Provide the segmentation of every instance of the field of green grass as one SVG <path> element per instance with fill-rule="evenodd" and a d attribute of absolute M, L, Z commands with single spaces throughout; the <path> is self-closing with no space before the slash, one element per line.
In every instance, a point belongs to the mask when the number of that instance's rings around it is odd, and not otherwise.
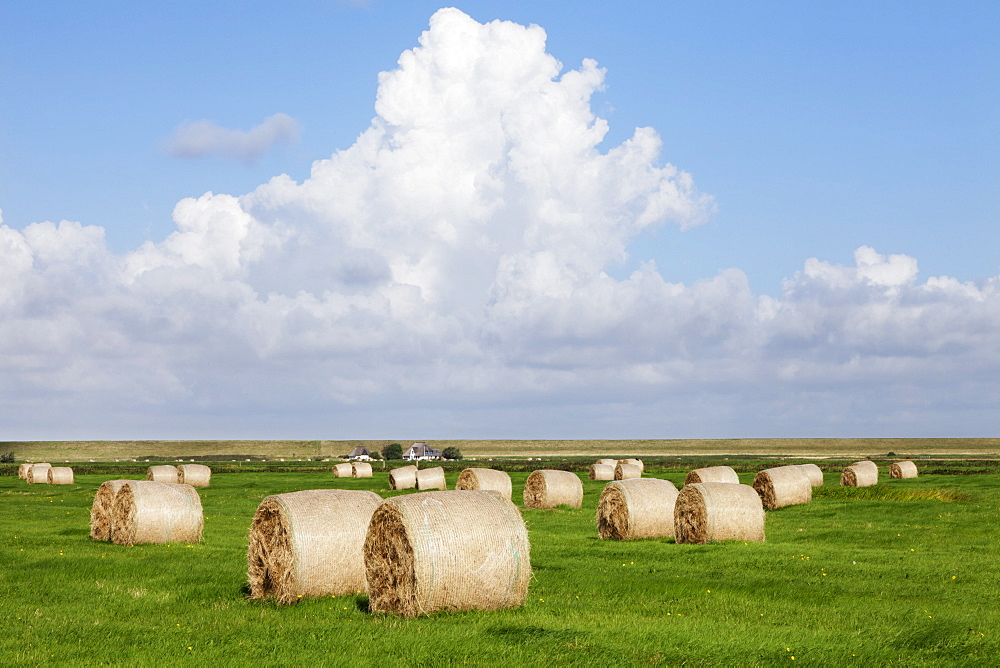
<path fill-rule="evenodd" d="M 812 503 L 767 513 L 765 543 L 730 542 L 697 546 L 656 539 L 631 542 L 598 541 L 593 515 L 603 483 L 585 480 L 583 509 L 523 510 L 531 539 L 534 576 L 525 606 L 514 610 L 441 614 L 415 620 L 368 614 L 363 596 L 312 599 L 289 607 L 245 598 L 247 534 L 256 505 L 268 494 L 315 488 L 370 489 L 389 497 L 385 472 L 372 479 L 333 479 L 328 471 L 263 471 L 213 475 L 211 486 L 200 490 L 205 516 L 203 543 L 122 547 L 89 539 L 89 512 L 94 493 L 107 474 L 84 473 L 68 486 L 30 485 L 14 476 L 0 474 L 0 617 L 6 621 L 0 639 L 0 661 L 5 665 L 127 664 L 174 663 L 232 665 L 427 665 L 458 664 L 597 665 L 994 665 L 1000 653 L 1000 572 L 995 566 L 1000 540 L 995 529 L 1000 496 L 998 475 L 923 475 L 915 480 L 888 480 L 884 469 L 881 485 L 864 490 L 840 489 L 832 471 Z M 684 470 L 663 468 L 650 472 L 681 485 Z M 527 472 L 513 472 L 517 505 Z M 447 474 L 450 489 L 459 475 L 456 468 Z"/>

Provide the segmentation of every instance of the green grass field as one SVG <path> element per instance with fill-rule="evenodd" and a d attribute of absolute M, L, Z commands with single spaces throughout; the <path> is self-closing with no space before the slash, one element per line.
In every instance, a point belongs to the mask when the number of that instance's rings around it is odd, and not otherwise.
<path fill-rule="evenodd" d="M 0 476 L 0 613 L 6 632 L 0 635 L 0 661 L 5 665 L 199 664 L 238 665 L 432 665 L 509 663 L 535 665 L 994 665 L 1000 653 L 1000 573 L 995 566 L 999 541 L 995 527 L 1000 495 L 997 475 L 925 475 L 913 481 L 888 480 L 883 468 L 883 483 L 868 490 L 841 490 L 832 472 L 812 503 L 767 513 L 767 542 L 678 545 L 669 540 L 598 541 L 593 517 L 603 483 L 586 480 L 583 509 L 523 510 L 531 537 L 534 577 L 525 606 L 515 610 L 445 614 L 410 620 L 368 614 L 363 597 L 322 598 L 284 607 L 246 599 L 246 537 L 255 507 L 268 494 L 304 489 L 336 487 L 370 489 L 389 497 L 386 473 L 369 480 L 333 479 L 328 472 L 265 472 L 218 474 L 201 494 L 205 516 L 203 543 L 124 547 L 89 540 L 89 509 L 98 484 L 116 475 L 82 474 L 69 486 L 30 485 L 10 475 Z M 653 470 L 651 475 L 682 483 L 682 470 Z M 517 505 L 527 473 L 512 473 Z M 448 473 L 449 488 L 455 486 L 456 471 Z"/>

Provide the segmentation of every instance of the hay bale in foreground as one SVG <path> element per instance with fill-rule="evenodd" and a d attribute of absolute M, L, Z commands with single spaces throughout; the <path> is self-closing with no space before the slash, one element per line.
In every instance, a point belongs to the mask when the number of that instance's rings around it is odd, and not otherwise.
<path fill-rule="evenodd" d="M 815 487 L 824 485 L 824 479 L 822 471 L 818 465 L 811 463 L 795 465 L 795 466 L 802 469 L 806 474 L 809 479 L 812 486 Z"/>
<path fill-rule="evenodd" d="M 147 468 L 146 480 L 151 481 L 167 483 L 179 483 L 179 471 L 177 467 L 172 465 L 156 465 Z"/>
<path fill-rule="evenodd" d="M 416 472 L 416 488 L 421 491 L 434 490 L 447 490 L 445 475 L 443 467 L 433 467 L 426 469 L 421 469 Z"/>
<path fill-rule="evenodd" d="M 187 484 L 197 487 L 209 487 L 212 471 L 210 467 L 206 465 L 196 464 L 185 464 L 177 467 L 178 471 L 178 483 Z"/>
<path fill-rule="evenodd" d="M 129 480 L 121 479 L 104 481 L 99 487 L 95 495 L 91 510 L 90 521 L 90 538 L 97 541 L 106 541 L 111 540 L 111 519 L 114 500 L 118 490 Z"/>
<path fill-rule="evenodd" d="M 596 519 L 599 537 L 604 539 L 633 540 L 631 539 L 670 537 L 674 536 L 674 505 L 679 492 L 672 482 L 654 478 L 616 480 L 606 485 L 599 499 Z"/>
<path fill-rule="evenodd" d="M 675 503 L 674 520 L 675 541 L 679 543 L 701 543 L 734 539 L 752 542 L 761 542 L 765 541 L 764 526 L 764 509 L 760 498 L 755 489 L 747 485 L 715 482 L 686 484 L 681 490 Z"/>
<path fill-rule="evenodd" d="M 47 474 L 47 482 L 50 484 L 73 484 L 74 480 L 74 475 L 72 467 L 49 467 Z"/>
<path fill-rule="evenodd" d="M 493 610 L 523 606 L 531 576 L 530 547 L 526 527 L 516 505 L 492 492 L 483 490 L 456 490 L 399 496 L 385 500 L 373 514 L 364 545 L 364 558 L 371 611 L 414 617 L 444 610 Z"/>
<path fill-rule="evenodd" d="M 589 480 L 615 480 L 615 468 L 617 465 L 617 461 L 613 465 L 597 463 L 591 465 L 589 472 Z"/>
<path fill-rule="evenodd" d="M 582 504 L 583 494 L 582 482 L 577 475 L 569 471 L 553 470 L 536 470 L 530 474 L 526 481 L 523 493 L 523 501 L 525 506 L 531 508 L 551 508 L 561 505 L 566 505 L 576 508 L 580 508 Z"/>
<path fill-rule="evenodd" d="M 410 465 L 393 469 L 389 472 L 389 486 L 390 490 L 399 490 L 412 489 L 416 487 L 416 475 L 419 468 L 414 465 Z"/>
<path fill-rule="evenodd" d="M 840 486 L 857 487 L 864 487 L 876 485 L 878 481 L 878 472 L 877 465 L 870 461 L 865 461 L 857 462 L 845 468 L 841 475 L 840 482 Z"/>
<path fill-rule="evenodd" d="M 469 468 L 462 471 L 458 478 L 455 490 L 484 490 L 497 492 L 509 501 L 512 497 L 512 480 L 507 472 L 484 468 Z"/>
<path fill-rule="evenodd" d="M 812 499 L 812 484 L 806 471 L 798 466 L 785 466 L 762 470 L 756 474 L 752 485 L 759 495 L 763 506 L 767 510 L 772 510 L 791 505 L 809 503 Z"/>
<path fill-rule="evenodd" d="M 355 490 L 322 489 L 301 491 L 268 496 L 259 505 L 252 521 L 248 541 L 247 566 L 250 599 L 275 598 L 279 604 L 294 603 L 300 599 L 329 595 L 353 594 L 367 591 L 363 552 L 364 542 L 370 520 L 382 500 L 378 494 L 369 491 Z"/>
<path fill-rule="evenodd" d="M 890 479 L 906 479 L 918 477 L 918 471 L 914 462 L 910 460 L 904 460 L 890 464 Z"/>
<path fill-rule="evenodd" d="M 47 463 L 38 463 L 30 466 L 27 471 L 26 476 L 26 480 L 29 484 L 48 483 L 48 469 L 51 468 L 51 464 Z"/>
<path fill-rule="evenodd" d="M 373 478 L 373 472 L 371 464 L 367 462 L 352 462 L 352 477 L 359 478 Z"/>
<path fill-rule="evenodd" d="M 734 469 L 728 466 L 715 466 L 691 470 L 687 475 L 684 484 L 711 483 L 722 483 L 739 484 L 739 478 Z"/>
<path fill-rule="evenodd" d="M 614 475 L 614 480 L 623 480 L 641 478 L 642 474 L 642 469 L 638 466 L 621 461 L 616 464 Z"/>
<path fill-rule="evenodd" d="M 619 463 L 633 466 L 637 466 L 640 470 L 640 472 L 644 471 L 644 463 L 640 459 L 632 458 L 628 458 L 626 459 L 619 460 L 615 463 L 617 464 Z"/>
<path fill-rule="evenodd" d="M 112 510 L 111 527 L 111 539 L 116 544 L 124 545 L 177 542 L 195 543 L 201 541 L 203 526 L 203 511 L 198 491 L 190 485 L 152 481 L 127 481 L 116 493 Z"/>
<path fill-rule="evenodd" d="M 612 467 L 617 466 L 618 460 L 609 458 L 602 458 L 597 460 L 596 464 L 601 465 L 607 465 Z"/>
<path fill-rule="evenodd" d="M 340 463 L 333 466 L 332 470 L 332 474 L 334 478 L 349 477 L 353 477 L 353 467 L 351 463 Z"/>

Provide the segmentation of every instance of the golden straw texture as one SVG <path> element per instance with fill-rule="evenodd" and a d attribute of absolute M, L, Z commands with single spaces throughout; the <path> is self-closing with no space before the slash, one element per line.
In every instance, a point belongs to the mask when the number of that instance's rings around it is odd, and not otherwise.
<path fill-rule="evenodd" d="M 589 471 L 589 479 L 602 481 L 615 479 L 615 468 L 617 465 L 617 461 L 613 465 L 597 463 L 591 465 Z"/>
<path fill-rule="evenodd" d="M 640 470 L 640 472 L 644 471 L 644 463 L 640 459 L 634 458 L 629 458 L 627 459 L 619 460 L 615 463 L 617 464 L 619 463 L 638 467 Z"/>
<path fill-rule="evenodd" d="M 488 490 L 497 492 L 509 501 L 512 497 L 512 482 L 510 476 L 504 471 L 482 468 L 469 468 L 462 471 L 456 483 L 456 490 Z"/>
<path fill-rule="evenodd" d="M 551 508 L 561 505 L 566 505 L 576 508 L 580 508 L 582 504 L 583 494 L 582 482 L 578 476 L 572 472 L 557 470 L 536 470 L 530 474 L 526 481 L 523 493 L 523 501 L 525 506 L 529 508 Z"/>
<path fill-rule="evenodd" d="M 392 469 L 389 473 L 389 486 L 390 490 L 399 490 L 412 489 L 416 487 L 416 475 L 418 470 L 417 466 L 411 465 Z"/>
<path fill-rule="evenodd" d="M 353 594 L 367 591 L 363 553 L 364 542 L 371 517 L 383 499 L 370 491 L 326 489 L 301 491 L 269 496 L 261 502 L 253 518 L 248 540 L 248 580 L 251 598 L 275 598 L 279 604 L 294 603 L 300 599 L 329 595 Z"/>
<path fill-rule="evenodd" d="M 90 530 L 90 536 L 93 540 L 102 541 L 107 541 L 111 539 L 111 521 L 114 499 L 117 492 L 127 481 L 123 479 L 105 481 L 99 487 L 95 495 L 91 510 Z"/>
<path fill-rule="evenodd" d="M 146 480 L 151 481 L 169 483 L 179 483 L 179 472 L 176 466 L 170 465 L 156 465 L 147 468 Z"/>
<path fill-rule="evenodd" d="M 367 462 L 354 462 L 352 465 L 352 477 L 359 478 L 373 478 L 373 472 L 371 464 Z"/>
<path fill-rule="evenodd" d="M 73 484 L 74 480 L 74 475 L 72 467 L 49 467 L 47 475 L 48 484 Z"/>
<path fill-rule="evenodd" d="M 623 480 L 640 478 L 642 474 L 642 470 L 639 466 L 623 462 L 617 462 L 614 474 L 614 480 Z"/>
<path fill-rule="evenodd" d="M 416 488 L 421 491 L 432 490 L 446 490 L 447 486 L 443 467 L 433 467 L 431 468 L 418 470 L 416 474 Z"/>
<path fill-rule="evenodd" d="M 27 483 L 37 484 L 39 483 L 48 484 L 48 471 L 51 467 L 51 464 L 45 463 L 39 463 L 31 466 L 28 470 L 26 476 Z"/>
<path fill-rule="evenodd" d="M 840 483 L 841 486 L 855 487 L 864 487 L 876 485 L 878 481 L 878 472 L 877 465 L 870 461 L 857 462 L 845 468 L 841 474 Z"/>
<path fill-rule="evenodd" d="M 895 462 L 890 465 L 890 478 L 895 479 L 906 479 L 918 477 L 918 471 L 914 462 L 910 460 L 905 460 L 901 461 Z"/>
<path fill-rule="evenodd" d="M 333 466 L 332 470 L 332 474 L 334 478 L 353 477 L 353 467 L 351 463 L 340 463 Z"/>
<path fill-rule="evenodd" d="M 709 482 L 739 484 L 739 478 L 735 470 L 728 466 L 715 466 L 692 470 L 687 474 L 684 484 L 703 483 Z"/>
<path fill-rule="evenodd" d="M 681 490 L 675 503 L 675 540 L 679 543 L 702 543 L 735 539 L 750 542 L 761 542 L 765 541 L 764 528 L 764 511 L 760 497 L 752 486 L 728 483 L 709 482 L 686 484 Z"/>
<path fill-rule="evenodd" d="M 177 467 L 178 471 L 178 483 L 187 484 L 197 487 L 209 487 L 212 471 L 209 466 L 198 464 L 185 464 Z"/>
<path fill-rule="evenodd" d="M 818 465 L 811 463 L 795 465 L 805 471 L 813 487 L 822 486 L 824 485 L 824 479 L 822 471 Z"/>
<path fill-rule="evenodd" d="M 599 537 L 605 539 L 630 540 L 634 539 L 672 537 L 674 533 L 674 505 L 679 492 L 672 482 L 653 478 L 636 478 L 611 482 L 606 485 L 599 499 L 596 519 Z"/>
<path fill-rule="evenodd" d="M 192 543 L 201 542 L 203 526 L 203 513 L 200 498 L 195 488 L 185 484 L 150 481 L 127 481 L 116 493 L 112 511 L 111 536 L 114 543 L 123 545 L 178 542 Z"/>
<path fill-rule="evenodd" d="M 516 506 L 493 492 L 482 490 L 455 490 L 440 492 L 426 492 L 390 498 L 383 502 L 373 515 L 363 547 L 371 611 L 414 617 L 441 611 L 470 610 L 492 610 L 522 606 L 531 577 L 530 548 L 526 526 Z"/>
<path fill-rule="evenodd" d="M 767 510 L 772 510 L 791 505 L 809 503 L 812 499 L 812 484 L 805 470 L 797 466 L 785 466 L 762 470 L 757 473 L 753 482 L 753 487 L 760 496 L 763 506 Z"/>

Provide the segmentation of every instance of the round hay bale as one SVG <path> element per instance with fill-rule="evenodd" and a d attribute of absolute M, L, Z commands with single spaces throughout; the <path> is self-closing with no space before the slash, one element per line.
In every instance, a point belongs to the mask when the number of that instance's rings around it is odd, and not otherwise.
<path fill-rule="evenodd" d="M 363 552 L 365 537 L 372 515 L 383 499 L 373 492 L 358 490 L 321 489 L 301 491 L 268 496 L 259 505 L 252 521 L 248 542 L 247 564 L 250 599 L 273 598 L 280 604 L 294 603 L 300 599 L 329 595 L 353 594 L 367 591 Z"/>
<path fill-rule="evenodd" d="M 597 460 L 596 464 L 601 465 L 607 465 L 612 467 L 617 466 L 618 460 L 609 458 L 603 458 Z"/>
<path fill-rule="evenodd" d="M 433 467 L 426 469 L 421 469 L 416 472 L 416 488 L 421 491 L 432 490 L 446 490 L 447 486 L 443 467 Z"/>
<path fill-rule="evenodd" d="M 615 469 L 617 465 L 617 461 L 613 465 L 607 464 L 595 463 L 590 466 L 589 475 L 590 480 L 615 480 Z"/>
<path fill-rule="evenodd" d="M 209 487 L 212 471 L 209 466 L 198 464 L 185 464 L 177 467 L 178 471 L 178 483 L 187 484 L 197 487 Z"/>
<path fill-rule="evenodd" d="M 111 540 L 111 519 L 114 501 L 117 491 L 129 480 L 119 479 L 104 482 L 99 487 L 95 495 L 91 510 L 90 531 L 90 538 L 97 541 L 106 541 Z"/>
<path fill-rule="evenodd" d="M 385 500 L 373 514 L 364 545 L 364 556 L 371 611 L 414 617 L 444 610 L 492 610 L 522 606 L 531 576 L 530 546 L 524 521 L 516 506 L 493 492 L 482 490 L 455 490 L 399 496 Z"/>
<path fill-rule="evenodd" d="M 359 478 L 373 478 L 373 472 L 371 464 L 367 462 L 354 462 L 352 465 L 352 477 Z"/>
<path fill-rule="evenodd" d="M 334 478 L 349 477 L 353 477 L 353 467 L 351 463 L 338 463 L 332 469 L 332 474 Z"/>
<path fill-rule="evenodd" d="M 675 503 L 674 518 L 676 543 L 701 543 L 734 539 L 752 542 L 761 542 L 765 541 L 764 528 L 764 509 L 760 498 L 755 489 L 747 485 L 715 482 L 686 484 L 681 490 Z"/>
<path fill-rule="evenodd" d="M 802 469 L 810 480 L 811 486 L 815 487 L 824 485 L 824 479 L 822 471 L 818 465 L 811 463 L 794 465 Z"/>
<path fill-rule="evenodd" d="M 605 539 L 627 540 L 649 538 L 674 537 L 674 505 L 679 492 L 672 482 L 654 478 L 614 480 L 606 485 L 599 499 L 596 519 L 599 537 Z"/>
<path fill-rule="evenodd" d="M 642 469 L 638 466 L 621 461 L 616 464 L 614 475 L 614 480 L 623 480 L 640 478 L 642 474 Z"/>
<path fill-rule="evenodd" d="M 812 499 L 812 484 L 806 471 L 798 466 L 785 466 L 762 470 L 757 473 L 752 485 L 759 495 L 763 506 L 767 511 L 791 505 L 809 503 Z"/>
<path fill-rule="evenodd" d="M 27 473 L 30 468 L 33 464 L 25 462 L 20 464 L 18 470 L 18 478 L 23 480 L 27 478 Z"/>
<path fill-rule="evenodd" d="M 414 465 L 410 465 L 393 469 L 389 472 L 389 486 L 390 490 L 399 490 L 412 489 L 416 487 L 416 475 L 419 468 Z"/>
<path fill-rule="evenodd" d="M 112 510 L 111 537 L 114 544 L 127 545 L 147 543 L 185 542 L 192 543 L 201 541 L 203 526 L 203 511 L 198 491 L 190 485 L 152 481 L 127 481 L 116 493 Z"/>
<path fill-rule="evenodd" d="M 739 478 L 735 470 L 728 466 L 715 466 L 705 468 L 695 469 L 689 472 L 685 478 L 684 485 L 710 482 L 719 483 L 739 484 Z"/>
<path fill-rule="evenodd" d="M 49 484 L 73 484 L 74 480 L 74 475 L 72 467 L 49 467 L 47 475 L 47 480 Z"/>
<path fill-rule="evenodd" d="M 27 471 L 26 476 L 26 481 L 31 484 L 48 483 L 48 469 L 51 468 L 51 464 L 47 463 L 38 463 L 30 466 Z"/>
<path fill-rule="evenodd" d="M 469 468 L 462 471 L 458 478 L 455 490 L 484 490 L 497 492 L 509 501 L 512 497 L 512 480 L 507 472 L 484 468 Z"/>
<path fill-rule="evenodd" d="M 155 465 L 147 468 L 146 480 L 150 481 L 168 483 L 179 483 L 179 472 L 176 466 L 170 465 Z"/>
<path fill-rule="evenodd" d="M 620 463 L 638 467 L 640 470 L 640 472 L 644 471 L 644 463 L 640 459 L 632 458 L 628 458 L 626 459 L 618 460 L 615 464 Z"/>
<path fill-rule="evenodd" d="M 840 480 L 840 486 L 857 487 L 864 487 L 876 485 L 878 481 L 878 471 L 877 466 L 872 462 L 868 461 L 866 462 L 858 462 L 847 467 L 843 470 Z"/>
<path fill-rule="evenodd" d="M 572 472 L 557 470 L 536 470 L 530 474 L 526 481 L 523 493 L 523 501 L 525 506 L 531 508 L 553 508 L 560 505 L 566 505 L 576 508 L 582 507 L 583 491 L 582 482 L 578 476 Z"/>
<path fill-rule="evenodd" d="M 918 471 L 914 462 L 910 460 L 905 460 L 901 461 L 895 462 L 890 465 L 890 478 L 895 479 L 906 479 L 918 477 Z"/>

